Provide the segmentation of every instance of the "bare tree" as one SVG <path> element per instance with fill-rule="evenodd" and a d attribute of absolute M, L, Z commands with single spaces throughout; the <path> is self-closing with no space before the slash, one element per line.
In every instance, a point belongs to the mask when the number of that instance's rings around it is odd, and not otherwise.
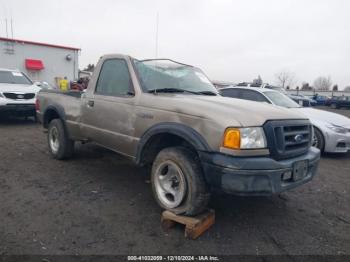
<path fill-rule="evenodd" d="M 348 86 L 344 88 L 344 91 L 350 92 L 350 86 Z"/>
<path fill-rule="evenodd" d="M 331 89 L 330 88 L 332 84 L 331 77 L 329 76 L 327 77 L 321 76 L 317 78 L 316 78 L 314 82 L 314 88 L 317 90 L 323 91 L 327 91 Z"/>
<path fill-rule="evenodd" d="M 292 86 L 294 84 L 295 80 L 295 74 L 289 71 L 285 70 L 283 70 L 276 74 L 275 75 L 276 80 L 277 84 L 283 88 L 285 88 L 287 86 Z"/>

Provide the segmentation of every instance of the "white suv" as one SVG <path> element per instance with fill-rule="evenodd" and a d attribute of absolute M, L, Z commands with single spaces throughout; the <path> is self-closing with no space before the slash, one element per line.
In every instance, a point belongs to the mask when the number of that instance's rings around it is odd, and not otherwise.
<path fill-rule="evenodd" d="M 35 102 L 37 93 L 40 91 L 40 87 L 36 86 L 25 74 L 17 70 L 4 69 L 0 69 L 0 113 L 5 113 L 18 114 L 26 116 L 35 116 Z"/>

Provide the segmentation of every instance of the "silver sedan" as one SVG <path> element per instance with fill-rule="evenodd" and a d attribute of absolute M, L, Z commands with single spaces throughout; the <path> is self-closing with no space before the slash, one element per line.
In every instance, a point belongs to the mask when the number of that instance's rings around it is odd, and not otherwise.
<path fill-rule="evenodd" d="M 280 92 L 265 88 L 255 88 L 251 87 L 247 88 L 243 87 L 227 87 L 220 90 L 221 95 L 236 98 L 268 103 L 277 106 L 286 108 L 286 109 L 295 111 L 308 117 L 314 127 L 314 146 L 324 152 L 341 153 L 347 153 L 350 149 L 350 119 L 342 115 L 308 107 L 302 107 L 287 96 Z"/>

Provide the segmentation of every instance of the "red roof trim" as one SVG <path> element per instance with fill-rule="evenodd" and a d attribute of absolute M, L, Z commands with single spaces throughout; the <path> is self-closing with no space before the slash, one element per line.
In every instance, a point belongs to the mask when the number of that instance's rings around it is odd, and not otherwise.
<path fill-rule="evenodd" d="M 12 39 L 8 38 L 0 37 L 0 40 L 5 41 L 13 42 L 18 43 L 22 43 L 36 45 L 44 46 L 48 47 L 59 48 L 63 49 L 74 50 L 78 51 L 82 49 L 78 48 L 71 47 L 58 45 L 44 43 L 31 41 L 16 39 Z"/>
<path fill-rule="evenodd" d="M 27 69 L 32 70 L 40 70 L 44 69 L 44 66 L 42 61 L 41 60 L 31 59 L 25 59 L 25 65 Z"/>

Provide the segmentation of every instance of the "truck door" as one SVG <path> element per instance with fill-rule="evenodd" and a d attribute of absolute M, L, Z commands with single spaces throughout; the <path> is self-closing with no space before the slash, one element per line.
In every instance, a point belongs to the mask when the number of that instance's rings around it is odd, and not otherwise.
<path fill-rule="evenodd" d="M 82 101 L 82 116 L 81 129 L 88 139 L 127 156 L 134 156 L 137 141 L 134 136 L 134 124 L 135 118 L 134 113 L 135 109 L 135 93 L 127 63 L 125 59 L 121 58 L 111 58 L 104 61 L 101 67 L 100 73 L 93 91 L 89 89 Z"/>

